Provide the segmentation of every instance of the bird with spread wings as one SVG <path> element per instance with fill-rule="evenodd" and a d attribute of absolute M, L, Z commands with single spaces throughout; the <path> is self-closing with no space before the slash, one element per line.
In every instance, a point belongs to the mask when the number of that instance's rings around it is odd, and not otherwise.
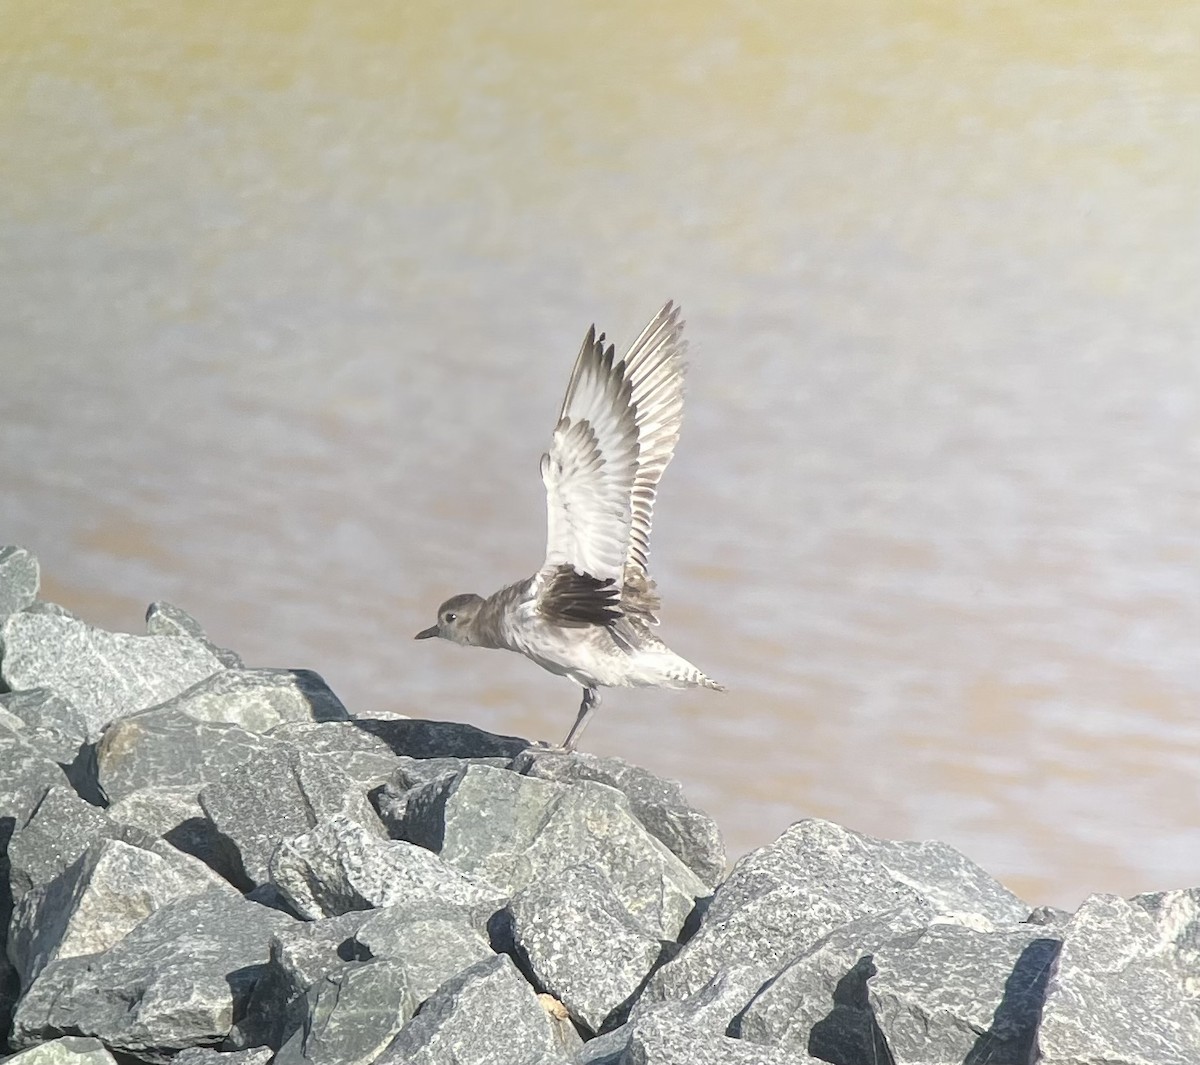
<path fill-rule="evenodd" d="M 535 576 L 508 586 L 486 598 L 473 594 L 457 595 L 440 605 L 437 623 L 417 634 L 417 639 L 440 637 L 461 644 L 521 652 L 551 672 L 567 677 L 585 689 L 577 718 L 562 747 L 571 751 L 599 700 L 600 686 L 722 688 L 653 635 L 660 602 L 648 570 L 649 542 L 658 484 L 674 453 L 682 422 L 685 342 L 679 308 L 669 301 L 618 361 L 614 346 L 591 326 L 577 358 L 548 453 L 542 457 L 541 472 L 547 495 L 547 547 L 545 561 Z"/>

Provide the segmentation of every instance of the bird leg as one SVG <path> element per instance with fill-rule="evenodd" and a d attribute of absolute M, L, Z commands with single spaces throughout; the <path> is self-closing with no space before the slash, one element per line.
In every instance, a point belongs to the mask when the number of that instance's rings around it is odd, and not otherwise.
<path fill-rule="evenodd" d="M 599 689 L 592 687 L 585 687 L 578 715 L 562 745 L 562 750 L 572 752 L 579 737 L 582 733 L 592 713 L 601 701 Z"/>

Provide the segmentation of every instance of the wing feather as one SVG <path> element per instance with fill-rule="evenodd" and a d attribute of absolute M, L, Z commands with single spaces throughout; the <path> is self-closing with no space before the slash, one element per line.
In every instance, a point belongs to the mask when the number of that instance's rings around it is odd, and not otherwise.
<path fill-rule="evenodd" d="M 554 603 L 566 585 L 565 570 L 595 578 L 593 616 L 612 618 L 614 595 L 619 595 L 620 610 L 653 623 L 658 601 L 647 568 L 653 509 L 658 483 L 673 454 L 679 434 L 683 402 L 684 342 L 679 308 L 669 301 L 646 327 L 621 360 L 616 361 L 613 346 L 592 327 L 585 338 L 570 379 L 549 453 L 543 456 L 541 470 L 547 493 L 548 532 L 546 561 L 537 578 L 539 608 L 545 613 L 561 613 Z M 574 617 L 589 612 L 576 601 L 594 586 L 584 583 L 571 585 Z"/>

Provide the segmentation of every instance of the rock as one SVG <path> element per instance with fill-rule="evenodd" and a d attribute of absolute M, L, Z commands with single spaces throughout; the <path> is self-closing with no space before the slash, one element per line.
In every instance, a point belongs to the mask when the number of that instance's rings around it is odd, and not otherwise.
<path fill-rule="evenodd" d="M 533 976 L 536 984 L 560 1000 L 576 1022 L 593 1032 L 623 1020 L 638 991 L 669 947 L 639 926 L 619 900 L 603 871 L 581 864 L 538 879 L 513 898 L 509 904 L 513 938 L 519 954 Z"/>
<path fill-rule="evenodd" d="M 710 888 L 724 875 L 726 859 L 723 841 L 716 821 L 687 802 L 680 784 L 657 777 L 647 770 L 618 758 L 606 758 L 584 753 L 568 753 L 532 748 L 514 758 L 512 770 L 529 776 L 567 783 L 583 780 L 591 780 L 614 787 L 626 796 L 633 814 L 650 833 L 662 842 Z"/>
<path fill-rule="evenodd" d="M 345 965 L 321 976 L 307 992 L 307 1018 L 275 1056 L 275 1065 L 370 1065 L 392 1041 L 415 1011 L 417 1003 L 409 984 L 404 963 L 393 959 L 381 958 Z"/>
<path fill-rule="evenodd" d="M 1 629 L 4 651 L 0 666 L 0 675 L 11 690 L 46 688 L 71 702 L 87 721 L 88 740 L 95 740 L 106 724 L 171 698 L 224 667 L 213 654 L 190 637 L 142 636 L 106 632 L 73 619 L 44 614 L 18 613 L 8 618 Z"/>
<path fill-rule="evenodd" d="M 450 781 L 437 780 L 421 788 L 422 795 L 410 798 L 405 827 L 406 838 L 431 848 L 456 869 L 495 884 L 510 896 L 536 880 L 585 862 L 604 870 L 624 908 L 656 938 L 675 939 L 697 900 L 708 889 L 683 863 L 639 824 L 630 811 L 627 798 L 614 788 L 590 781 L 567 784 L 531 778 L 483 765 L 469 764 Z"/>
<path fill-rule="evenodd" d="M 243 900 L 226 888 L 176 900 L 154 912 L 104 953 L 57 959 L 45 967 L 19 1003 L 14 1020 L 13 1046 L 19 1050 L 68 1033 L 96 1036 L 112 1050 L 147 1062 L 165 1064 L 178 1052 L 189 1047 L 214 1045 L 226 1036 L 266 963 L 270 936 L 293 924 L 290 917 Z"/>
<path fill-rule="evenodd" d="M 383 719 L 355 717 L 354 724 L 358 729 L 377 738 L 395 755 L 420 759 L 449 757 L 475 759 L 501 758 L 509 761 L 531 745 L 522 738 L 495 735 L 463 723 L 413 719 Z"/>
<path fill-rule="evenodd" d="M 978 914 L 996 926 L 1022 923 L 1030 912 L 1030 907 L 979 866 L 947 843 L 937 841 L 877 840 L 867 836 L 838 829 L 857 838 L 859 843 L 897 882 L 909 885 L 942 914 Z"/>
<path fill-rule="evenodd" d="M 369 912 L 354 936 L 355 956 L 396 959 L 403 961 L 417 1005 L 423 1002 L 444 982 L 479 961 L 489 959 L 494 954 L 487 935 L 488 922 L 494 911 L 493 904 L 467 905 L 452 903 L 440 898 L 403 900 Z"/>
<path fill-rule="evenodd" d="M 179 851 L 197 858 L 243 893 L 251 890 L 254 886 L 245 873 L 239 848 L 209 820 L 200 805 L 194 785 L 141 788 L 130 792 L 109 806 L 105 812 L 109 821 L 129 829 L 136 829 L 163 840 Z"/>
<path fill-rule="evenodd" d="M 3 1059 L 9 1065 L 115 1065 L 115 1059 L 98 1039 L 65 1035 Z"/>
<path fill-rule="evenodd" d="M 363 793 L 329 757 L 307 754 L 284 745 L 273 759 L 237 764 L 200 792 L 199 800 L 205 814 L 219 832 L 237 846 L 244 872 L 251 883 L 260 885 L 269 879 L 268 863 L 282 840 L 306 833 L 322 821 L 341 815 L 354 821 L 371 834 L 385 839 L 386 831 Z"/>
<path fill-rule="evenodd" d="M 416 827 L 417 807 L 441 800 L 436 798 L 450 787 L 456 776 L 471 764 L 493 764 L 458 758 L 416 759 L 404 756 L 393 759 L 392 770 L 384 785 L 373 795 L 374 805 L 391 838 L 405 838 L 405 834 L 410 831 L 428 835 L 433 845 L 440 846 L 442 831 L 436 824 L 428 829 Z M 492 760 L 501 763 L 494 768 L 506 768 L 505 760 Z M 414 804 L 414 812 L 410 815 L 410 802 Z"/>
<path fill-rule="evenodd" d="M 23 725 L 25 738 L 47 756 L 61 765 L 72 763 L 87 738 L 88 724 L 83 714 L 68 700 L 44 688 L 0 694 L 0 707 L 19 719 Z"/>
<path fill-rule="evenodd" d="M 439 898 L 468 905 L 489 904 L 498 909 L 504 902 L 504 894 L 492 885 L 456 870 L 425 849 L 406 842 L 382 839 L 346 817 L 334 817 L 307 833 L 281 843 L 270 863 L 270 878 L 297 912 L 308 919 L 341 914 L 352 910 L 386 906 L 414 897 Z"/>
<path fill-rule="evenodd" d="M 706 1024 L 691 1021 L 687 1016 L 670 1010 L 657 1010 L 587 1044 L 577 1059 L 580 1065 L 705 1065 L 825 1065 L 822 1061 L 802 1052 L 763 1046 L 715 1032 Z M 889 1059 L 878 1059 L 880 1065 Z M 864 1065 L 871 1059 L 862 1059 Z"/>
<path fill-rule="evenodd" d="M 354 942 L 354 936 L 368 916 L 367 912 L 360 911 L 341 916 L 308 922 L 299 921 L 272 936 L 269 947 L 269 960 L 225 1044 L 228 1048 L 239 1049 L 264 1046 L 277 1050 L 309 1020 L 308 992 L 325 974 L 337 971 L 348 961 L 367 959 Z"/>
<path fill-rule="evenodd" d="M 40 578 L 39 564 L 35 556 L 26 549 L 18 546 L 9 545 L 0 547 L 0 623 L 9 616 L 25 609 L 35 600 L 39 586 Z"/>
<path fill-rule="evenodd" d="M 241 764 L 251 762 L 264 763 L 278 756 L 283 749 L 277 741 L 244 730 L 235 725 L 198 721 L 179 709 L 155 709 L 114 722 L 106 731 L 97 748 L 97 765 L 100 784 L 110 801 L 114 802 L 137 790 L 148 787 L 192 787 L 197 794 L 202 787 Z"/>
<path fill-rule="evenodd" d="M 1187 889 L 1141 894 L 1128 900 L 1143 910 L 1151 917 L 1161 940 L 1173 952 L 1176 965 L 1183 975 L 1182 993 L 1190 1000 L 1200 1000 L 1200 888 Z"/>
<path fill-rule="evenodd" d="M 146 626 L 148 635 L 185 636 L 190 637 L 204 646 L 229 669 L 241 669 L 245 666 L 239 655 L 227 649 L 218 647 L 210 641 L 204 629 L 194 617 L 185 611 L 166 602 L 156 602 L 149 605 L 146 615 Z"/>
<path fill-rule="evenodd" d="M 108 820 L 103 811 L 85 802 L 64 783 L 51 786 L 25 819 L 15 825 L 8 849 L 11 870 L 10 879 L 14 901 L 19 901 L 28 891 L 49 883 L 73 863 L 96 839 L 120 837 L 121 828 Z"/>
<path fill-rule="evenodd" d="M 1071 912 L 1052 906 L 1038 906 L 1032 910 L 1026 919 L 1026 923 L 1042 926 L 1060 927 L 1066 924 L 1072 916 Z"/>
<path fill-rule="evenodd" d="M 171 1065 L 267 1065 L 273 1055 L 271 1048 L 263 1046 L 239 1051 L 221 1052 L 209 1047 L 193 1047 L 183 1050 L 172 1059 Z"/>
<path fill-rule="evenodd" d="M 744 1038 L 745 1033 L 739 1030 L 740 1015 L 750 1001 L 770 983 L 762 964 L 751 961 L 744 963 L 736 962 L 721 971 L 695 992 L 677 999 L 653 1000 L 643 995 L 636 1003 L 624 1028 L 630 1030 L 653 1014 L 668 1014 L 694 1034 L 703 1030 L 715 1035 L 728 1035 L 734 1038 Z"/>
<path fill-rule="evenodd" d="M 84 621 L 79 615 L 60 604 L 39 599 L 35 599 L 23 612 L 29 614 L 35 614 L 66 618 L 81 622 Z"/>
<path fill-rule="evenodd" d="M 8 820 L 7 829 L 10 834 L 16 822 L 23 823 L 51 786 L 68 782 L 62 768 L 26 737 L 24 727 L 11 727 L 0 722 L 0 765 L 5 770 L 0 775 L 0 822 Z M 0 872 L 4 872 L 6 883 L 7 871 L 7 865 Z"/>
<path fill-rule="evenodd" d="M 1063 939 L 1056 969 L 1050 975 L 1038 1038 L 1042 1065 L 1076 1065 L 1100 1061 L 1107 1065 L 1191 1065 L 1200 1060 L 1200 1022 L 1194 1004 L 1182 995 L 1185 975 L 1178 965 L 1174 941 L 1164 938 L 1146 907 L 1108 895 L 1092 895 L 1061 930 Z"/>
<path fill-rule="evenodd" d="M 0 1047 L 8 1025 L 8 1021 L 18 990 L 18 976 L 7 957 L 6 947 L 13 902 L 9 849 L 11 838 L 17 825 L 26 822 L 51 786 L 66 779 L 59 765 L 47 758 L 23 737 L 24 726 L 14 728 L 0 723 L 0 816 Z"/>
<path fill-rule="evenodd" d="M 148 915 L 173 901 L 216 889 L 232 890 L 203 864 L 174 850 L 159 855 L 114 839 L 104 839 L 91 845 L 73 864 L 48 884 L 34 889 L 18 902 L 12 918 L 9 955 L 26 987 L 54 959 L 101 953 L 115 945 Z"/>
<path fill-rule="evenodd" d="M 986 933 L 946 923 L 898 937 L 874 953 L 875 975 L 867 982 L 868 1006 L 896 1061 L 919 1065 L 937 1065 L 949 1061 L 979 1061 L 997 1065 L 1023 1065 L 1034 1060 L 1036 1034 L 1048 978 L 1061 944 L 1036 926 L 1023 925 Z"/>
<path fill-rule="evenodd" d="M 348 719 L 348 712 L 318 674 L 307 670 L 265 669 L 226 669 L 211 675 L 157 707 L 159 711 L 179 710 L 195 720 L 236 725 L 250 733 L 264 734 L 284 723 L 341 720 Z"/>
<path fill-rule="evenodd" d="M 506 955 L 498 955 L 472 966 L 443 985 L 427 1002 L 376 1061 L 376 1065 L 491 1065 L 549 1065 L 566 1061 L 576 1047 L 561 1045 L 562 1029 L 555 1023 Z"/>
<path fill-rule="evenodd" d="M 283 723 L 271 730 L 270 737 L 285 742 L 311 755 L 324 757 L 335 762 L 349 778 L 356 782 L 365 793 L 384 785 L 395 771 L 398 761 L 407 761 L 397 757 L 383 740 L 360 728 L 356 720 L 319 722 L 307 721 L 292 721 Z"/>
<path fill-rule="evenodd" d="M 980 909 L 990 920 L 1019 921 L 1029 910 L 953 849 L 927 844 L 888 844 L 827 822 L 814 819 L 794 823 L 774 842 L 742 858 L 715 893 L 696 934 L 674 960 L 660 968 L 645 991 L 650 1000 L 685 997 L 703 987 L 720 969 L 735 964 L 757 964 L 775 973 L 840 925 L 894 910 L 968 912 Z"/>
<path fill-rule="evenodd" d="M 830 1062 L 886 1061 L 889 1052 L 868 1001 L 867 982 L 875 971 L 872 959 L 876 951 L 899 935 L 924 929 L 934 914 L 933 908 L 923 902 L 841 924 L 802 952 L 775 975 L 769 962 L 754 969 L 753 999 L 731 1000 L 725 1019 L 731 1022 L 732 1033 L 750 1041 L 813 1053 Z"/>

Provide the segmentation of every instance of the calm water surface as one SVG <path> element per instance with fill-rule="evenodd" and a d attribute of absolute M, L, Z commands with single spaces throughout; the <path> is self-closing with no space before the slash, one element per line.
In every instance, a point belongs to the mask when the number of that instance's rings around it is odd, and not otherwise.
<path fill-rule="evenodd" d="M 625 343 L 668 296 L 684 303 L 692 342 L 689 405 L 679 454 L 663 485 L 653 548 L 668 641 L 731 689 L 728 694 L 610 692 L 584 744 L 681 779 L 695 801 L 717 814 L 734 854 L 766 842 L 799 816 L 823 816 L 876 835 L 948 839 L 1032 901 L 1073 905 L 1086 893 L 1200 885 L 1200 65 L 1200 11 L 1193 4 L 1019 3 L 1006 5 L 725 3 L 585 6 L 298 4 L 10 8 L 0 43 L 0 540 L 25 543 L 42 558 L 46 593 L 107 627 L 135 630 L 150 599 L 179 603 L 254 664 L 315 667 L 356 713 L 387 709 L 557 740 L 574 717 L 576 691 L 517 657 L 411 641 L 447 595 L 490 590 L 536 569 L 544 542 L 543 496 L 537 470 L 581 335 L 592 320 Z"/>

